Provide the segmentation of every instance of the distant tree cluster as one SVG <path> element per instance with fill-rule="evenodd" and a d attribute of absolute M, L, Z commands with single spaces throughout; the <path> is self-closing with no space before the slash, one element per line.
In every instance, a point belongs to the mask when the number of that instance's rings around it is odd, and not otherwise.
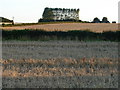
<path fill-rule="evenodd" d="M 50 8 L 46 7 L 44 10 L 42 17 L 42 19 L 39 19 L 38 22 L 45 22 L 58 21 L 79 21 L 79 9 L 72 9 L 58 8 Z"/>
<path fill-rule="evenodd" d="M 46 7 L 43 13 L 44 19 L 45 20 L 53 20 L 53 13 L 51 9 L 47 8 Z"/>
<path fill-rule="evenodd" d="M 38 20 L 38 24 L 40 22 L 73 22 L 88 23 L 111 23 L 109 22 L 107 17 L 103 17 L 103 19 L 101 20 L 97 17 L 94 18 L 92 22 L 90 21 L 91 22 L 87 21 L 83 21 L 79 19 L 79 9 L 73 9 L 59 8 L 50 8 L 46 7 L 44 10 L 44 11 L 42 16 L 43 17 Z M 116 23 L 116 21 L 112 21 L 112 23 Z"/>
<path fill-rule="evenodd" d="M 79 19 L 79 11 L 81 10 L 77 9 L 73 9 L 61 8 L 52 8 L 46 7 L 43 12 L 42 19 L 41 17 L 38 21 L 38 23 L 43 22 L 73 22 L 88 23 L 111 23 L 109 22 L 107 17 L 103 17 L 101 21 L 98 17 L 96 17 L 94 18 L 93 21 L 88 22 L 90 21 L 83 21 Z M 116 23 L 116 21 L 112 21 L 112 23 Z"/>
<path fill-rule="evenodd" d="M 103 17 L 102 21 L 100 21 L 100 19 L 96 17 L 96 18 L 93 19 L 92 23 L 110 23 L 107 18 L 108 17 Z"/>

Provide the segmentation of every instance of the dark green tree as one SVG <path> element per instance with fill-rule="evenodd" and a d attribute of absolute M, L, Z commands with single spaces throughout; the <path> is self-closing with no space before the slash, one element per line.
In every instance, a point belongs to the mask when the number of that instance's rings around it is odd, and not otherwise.
<path fill-rule="evenodd" d="M 103 23 L 109 23 L 108 19 L 106 18 L 108 17 L 103 17 L 102 22 Z"/>
<path fill-rule="evenodd" d="M 51 8 L 45 8 L 43 14 L 43 19 L 46 20 L 53 20 L 53 17 L 54 19 L 53 13 Z"/>
<path fill-rule="evenodd" d="M 100 23 L 101 22 L 99 18 L 97 18 L 97 17 L 93 19 L 93 23 Z"/>

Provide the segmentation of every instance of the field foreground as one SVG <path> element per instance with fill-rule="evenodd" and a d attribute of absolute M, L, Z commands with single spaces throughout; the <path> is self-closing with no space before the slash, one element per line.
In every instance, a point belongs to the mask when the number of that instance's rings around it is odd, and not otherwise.
<path fill-rule="evenodd" d="M 89 30 L 93 32 L 97 32 L 110 31 L 117 31 L 118 29 L 118 24 L 104 23 L 55 23 L 57 24 L 53 23 L 55 24 L 43 24 L 33 25 L 19 26 L 5 27 L 0 27 L 0 29 L 7 30 L 19 30 L 30 29 L 34 30 L 39 29 L 37 30 L 41 29 L 39 30 L 54 31 L 62 31 L 77 30 Z"/>
<path fill-rule="evenodd" d="M 24 59 L 45 59 L 62 58 L 68 58 L 79 59 L 84 57 L 87 58 L 94 58 L 92 57 L 99 58 L 105 58 L 107 57 L 112 59 L 113 58 L 118 58 L 118 42 L 100 41 L 93 42 L 75 41 L 3 41 L 2 44 L 2 57 L 4 60 L 11 59 L 15 59 L 19 60 Z"/>
<path fill-rule="evenodd" d="M 69 59 L 65 58 L 67 59 L 58 59 L 40 60 L 31 60 L 33 59 L 27 60 L 6 60 L 2 61 L 3 67 L 3 87 L 6 88 L 6 87 L 11 88 L 11 87 L 18 88 L 22 87 L 24 88 L 28 87 L 26 88 L 33 87 L 31 88 L 46 87 L 51 87 L 56 88 L 54 87 L 69 88 L 83 88 L 87 87 L 96 88 L 106 88 L 104 87 L 111 88 L 117 88 L 118 86 L 118 72 L 117 68 L 118 60 L 116 59 L 103 58 L 97 59 L 93 58 L 89 59 L 84 58 L 82 59 Z"/>
<path fill-rule="evenodd" d="M 50 87 L 55 88 L 59 87 L 60 88 L 118 88 L 118 46 L 117 42 L 89 42 L 69 41 L 48 41 L 44 42 L 40 41 L 24 41 L 26 42 L 20 41 L 4 41 L 3 43 L 3 47 L 2 51 L 3 55 L 3 60 L 0 60 L 0 63 L 2 63 L 3 72 L 2 75 L 3 84 L 3 88 L 48 88 Z"/>

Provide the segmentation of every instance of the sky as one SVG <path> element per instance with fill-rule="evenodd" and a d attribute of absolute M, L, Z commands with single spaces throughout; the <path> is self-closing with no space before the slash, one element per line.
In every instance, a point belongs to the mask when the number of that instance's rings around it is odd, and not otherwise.
<path fill-rule="evenodd" d="M 118 22 L 118 4 L 119 0 L 0 0 L 0 17 L 4 17 L 10 19 L 15 21 L 13 22 L 20 23 L 34 23 L 38 22 L 38 19 L 42 18 L 42 14 L 44 10 L 45 7 L 56 8 L 68 8 L 72 9 L 73 8 L 78 9 L 78 8 L 80 9 L 79 16 L 80 20 L 87 21 L 94 21 L 92 20 L 96 17 L 98 17 L 101 21 L 103 17 L 107 17 L 110 22 L 114 21 Z"/>

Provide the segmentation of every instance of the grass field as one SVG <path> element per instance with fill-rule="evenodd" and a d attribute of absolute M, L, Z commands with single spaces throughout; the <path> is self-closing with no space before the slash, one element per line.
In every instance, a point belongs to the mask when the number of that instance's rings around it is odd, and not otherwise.
<path fill-rule="evenodd" d="M 13 59 L 5 60 L 0 61 L 3 65 L 3 74 L 2 72 L 3 80 L 3 88 L 31 88 L 55 88 L 96 88 L 118 88 L 118 68 L 117 70 L 118 60 L 116 59 L 107 58 L 103 58 L 95 59 L 97 58 L 92 58 L 86 59 L 88 58 L 76 59 L 64 58 L 60 58 L 58 59 L 39 60 L 30 59 L 18 60 Z"/>
<path fill-rule="evenodd" d="M 0 62 L 2 65 L 2 87 L 5 88 L 118 88 L 118 44 L 119 40 L 118 38 L 119 32 L 113 32 L 118 30 L 118 24 L 88 23 L 42 23 L 40 24 L 28 24 L 30 25 L 25 24 L 16 26 L 10 26 L 0 27 L 3 31 L 2 54 L 2 59 Z M 114 31 L 112 32 L 108 32 L 100 33 L 104 31 Z M 79 32 L 74 30 L 83 30 Z M 85 31 L 84 30 L 89 30 L 93 32 Z M 51 31 L 59 31 L 57 32 L 49 32 Z M 12 30 L 19 30 L 17 31 L 10 31 Z M 70 30 L 72 32 L 65 32 Z M 98 33 L 92 33 L 96 31 Z M 63 30 L 64 32 L 59 32 Z M 46 31 L 39 31 L 44 30 Z"/>
<path fill-rule="evenodd" d="M 118 88 L 118 43 L 116 42 L 103 41 L 101 42 L 90 42 L 70 41 L 3 41 L 2 46 L 2 56 L 3 60 L 0 60 L 0 62 L 2 65 L 3 70 L 2 77 L 3 83 L 2 81 L 3 87 L 4 88 L 55 88 L 105 88 Z"/>
<path fill-rule="evenodd" d="M 31 59 L 29 58 L 36 59 L 42 59 L 59 58 L 73 58 L 77 59 L 85 57 L 88 58 L 94 57 L 97 58 L 102 58 L 106 57 L 113 58 L 118 58 L 118 42 L 102 41 L 91 42 L 69 41 L 3 41 L 2 44 L 2 58 L 5 59 L 17 59 L 19 60 L 24 58 L 25 59 Z"/>
<path fill-rule="evenodd" d="M 5 27 L 0 27 L 0 29 L 7 30 L 20 30 L 29 29 L 36 30 L 36 29 L 38 30 L 43 29 L 41 30 L 52 31 L 62 31 L 77 30 L 89 30 L 93 32 L 97 32 L 110 31 L 117 31 L 118 29 L 118 24 L 115 24 L 111 23 L 113 24 L 109 23 L 54 23 L 52 24 L 40 24 L 26 25 L 19 26 Z"/>
<path fill-rule="evenodd" d="M 90 59 L 84 58 L 80 59 L 62 58 L 57 58 L 57 59 L 39 60 L 29 59 L 17 60 L 13 59 L 5 60 L 0 61 L 4 65 L 3 68 L 3 77 L 46 77 L 63 76 L 104 76 L 108 75 L 108 76 L 112 74 L 116 74 L 118 73 L 117 69 L 118 59 L 102 58 L 88 58 Z"/>
<path fill-rule="evenodd" d="M 117 59 L 103 58 L 95 59 L 97 58 L 93 58 L 85 59 L 87 58 L 79 59 L 61 58 L 57 59 L 39 60 L 30 59 L 26 60 L 5 60 L 1 61 L 3 65 L 3 88 L 14 88 L 31 88 L 29 87 L 36 88 L 44 88 L 48 87 L 57 88 L 86 88 L 118 88 L 118 72 L 117 67 L 118 61 Z"/>

